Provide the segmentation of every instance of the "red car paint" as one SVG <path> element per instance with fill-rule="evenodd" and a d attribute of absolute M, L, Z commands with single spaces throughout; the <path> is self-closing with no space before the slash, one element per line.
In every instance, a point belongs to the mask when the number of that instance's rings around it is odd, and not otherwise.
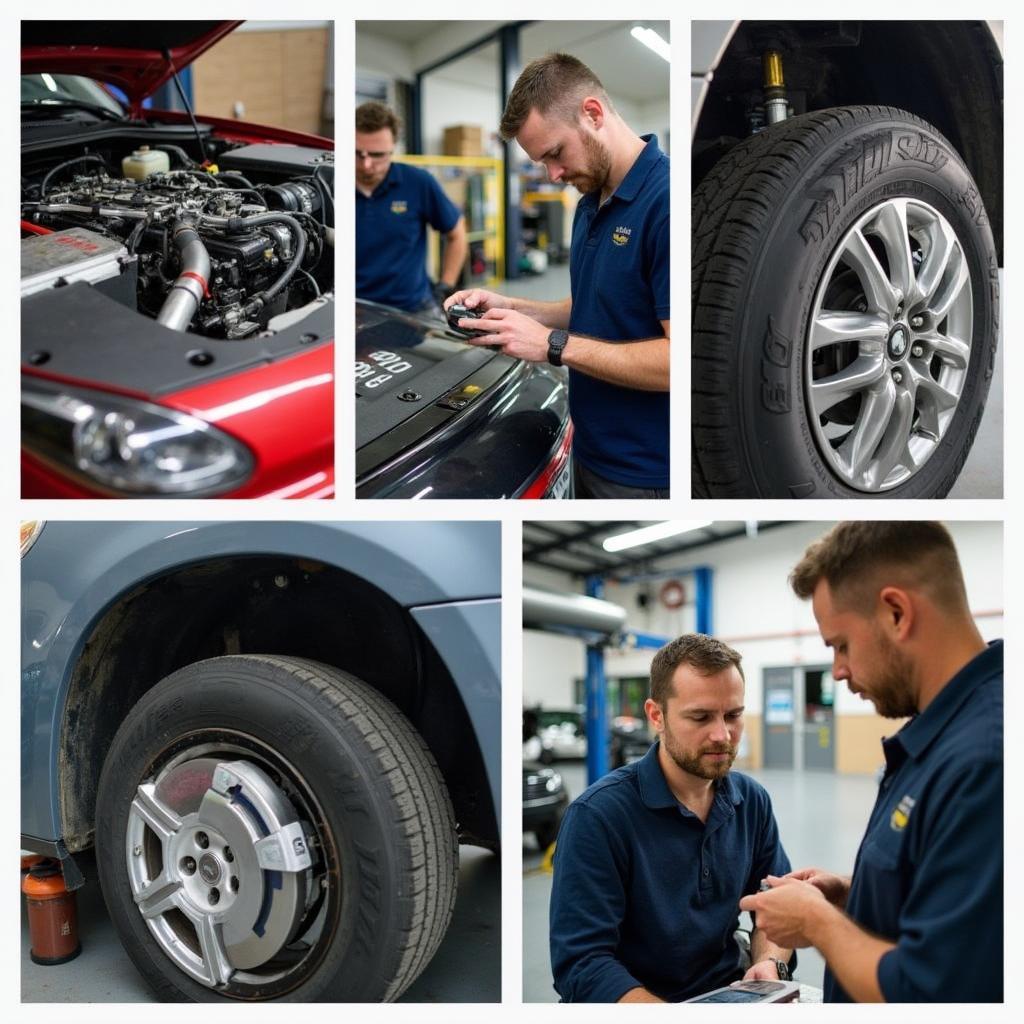
<path fill-rule="evenodd" d="M 245 444 L 254 456 L 254 471 L 248 483 L 218 498 L 329 498 L 334 496 L 333 393 L 334 342 L 172 394 L 155 397 L 108 386 L 108 393 L 126 394 L 187 413 L 212 424 Z M 74 73 L 119 86 L 131 100 L 131 114 L 173 123 L 189 123 L 186 112 L 141 111 L 141 101 L 170 78 L 171 71 L 161 52 L 94 47 L 34 46 L 22 50 L 22 73 L 41 71 Z M 81 483 L 23 450 L 21 495 L 26 498 L 94 498 L 111 496 Z M 215 128 L 217 137 L 245 143 L 273 142 L 335 149 L 333 140 L 312 134 L 196 115 Z M 170 52 L 173 65 L 179 71 L 242 22 L 223 22 L 214 31 Z M 75 381 L 26 366 L 25 374 L 103 391 L 102 381 Z M 27 226 L 38 233 L 46 229 Z"/>
<path fill-rule="evenodd" d="M 245 444 L 253 454 L 256 465 L 252 479 L 242 487 L 220 496 L 227 498 L 328 498 L 334 494 L 333 419 L 333 343 L 265 365 L 159 398 L 136 396 L 193 416 L 211 424 Z M 106 497 L 104 493 L 71 480 L 31 455 L 23 452 L 22 495 L 28 498 L 63 498 Z"/>

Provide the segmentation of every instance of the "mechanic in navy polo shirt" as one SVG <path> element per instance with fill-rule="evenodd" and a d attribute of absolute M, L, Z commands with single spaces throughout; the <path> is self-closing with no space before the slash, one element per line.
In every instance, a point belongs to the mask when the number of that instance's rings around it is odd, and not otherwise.
<path fill-rule="evenodd" d="M 445 307 L 457 302 L 486 311 L 480 320 L 462 320 L 462 325 L 491 332 L 475 343 L 500 345 L 507 356 L 568 366 L 570 410 L 574 426 L 573 452 L 574 496 L 586 498 L 660 498 L 669 496 L 669 392 L 670 297 L 669 292 L 669 162 L 654 136 L 638 137 L 616 112 L 599 80 L 587 66 L 567 54 L 551 54 L 531 62 L 520 75 L 508 99 L 500 128 L 503 139 L 516 139 L 531 159 L 544 164 L 551 182 L 566 181 L 583 193 L 575 212 L 570 255 L 571 298 L 552 302 L 507 297 L 479 289 L 456 292 Z"/>
<path fill-rule="evenodd" d="M 423 169 L 391 161 L 399 126 L 398 119 L 386 105 L 371 100 L 356 109 L 356 297 L 391 305 L 408 312 L 442 315 L 441 302 L 454 291 L 469 251 L 464 217 L 431 174 Z M 427 225 L 444 234 L 446 240 L 439 283 L 433 287 L 426 271 Z"/>
<path fill-rule="evenodd" d="M 822 638 L 834 651 L 833 673 L 886 718 L 911 718 L 896 734 L 882 741 L 885 765 L 877 799 L 849 879 L 811 867 L 769 880 L 772 890 L 743 899 L 739 906 L 756 912 L 759 925 L 777 942 L 797 947 L 816 945 L 827 961 L 824 1001 L 951 1002 L 1002 1002 L 1003 994 L 1003 642 L 986 645 L 971 616 L 959 561 L 951 536 L 942 524 L 922 522 L 843 522 L 810 547 L 790 577 L 799 597 L 810 598 Z"/>
<path fill-rule="evenodd" d="M 550 946 L 555 988 L 565 1002 L 649 1002 L 680 1001 L 741 979 L 788 979 L 791 950 L 772 944 L 757 927 L 751 935 L 749 960 L 744 957 L 735 936 L 740 896 L 757 890 L 764 875 L 789 871 L 767 792 L 751 778 L 730 771 L 743 730 L 744 684 L 739 653 L 719 641 L 699 633 L 678 638 L 659 650 L 651 664 L 651 696 L 644 709 L 659 738 L 642 760 L 614 771 L 588 788 L 567 810 L 557 839 L 550 910 Z"/>

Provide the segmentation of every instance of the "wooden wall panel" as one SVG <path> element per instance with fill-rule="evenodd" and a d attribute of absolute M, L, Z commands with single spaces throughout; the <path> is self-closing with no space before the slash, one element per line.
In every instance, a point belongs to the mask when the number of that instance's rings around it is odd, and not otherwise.
<path fill-rule="evenodd" d="M 195 110 L 206 115 L 235 119 L 235 102 L 244 103 L 244 115 L 237 119 L 315 133 L 321 133 L 324 84 L 329 29 L 321 27 L 307 30 L 232 33 L 192 64 Z"/>

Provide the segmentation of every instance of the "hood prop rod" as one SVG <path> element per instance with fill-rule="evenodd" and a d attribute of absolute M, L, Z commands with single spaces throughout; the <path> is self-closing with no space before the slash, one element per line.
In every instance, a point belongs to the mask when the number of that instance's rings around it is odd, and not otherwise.
<path fill-rule="evenodd" d="M 163 47 L 163 54 L 171 70 L 173 79 L 184 107 L 190 118 L 198 142 L 202 164 L 208 160 L 204 144 L 195 116 L 172 61 L 169 48 Z"/>

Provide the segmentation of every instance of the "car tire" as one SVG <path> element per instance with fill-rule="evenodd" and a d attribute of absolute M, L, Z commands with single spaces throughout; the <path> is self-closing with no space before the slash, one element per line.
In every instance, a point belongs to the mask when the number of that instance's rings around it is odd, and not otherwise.
<path fill-rule="evenodd" d="M 556 840 L 560 825 L 560 821 L 546 823 L 534 829 L 534 834 L 540 850 L 544 853 Z"/>
<path fill-rule="evenodd" d="M 96 844 L 101 885 L 108 910 L 129 956 L 163 1001 L 269 1000 L 378 1002 L 397 999 L 435 954 L 450 921 L 456 894 L 458 848 L 453 812 L 442 777 L 425 743 L 400 711 L 370 686 L 332 667 L 298 658 L 243 655 L 214 658 L 181 668 L 148 691 L 121 724 L 105 760 L 98 790 Z"/>
<path fill-rule="evenodd" d="M 784 120 L 734 147 L 708 174 L 694 193 L 692 216 L 692 495 L 715 498 L 942 497 L 949 491 L 964 464 L 981 419 L 993 371 L 998 321 L 998 266 L 991 233 L 977 189 L 958 154 L 936 129 L 911 114 L 887 107 L 861 106 L 825 110 Z"/>

